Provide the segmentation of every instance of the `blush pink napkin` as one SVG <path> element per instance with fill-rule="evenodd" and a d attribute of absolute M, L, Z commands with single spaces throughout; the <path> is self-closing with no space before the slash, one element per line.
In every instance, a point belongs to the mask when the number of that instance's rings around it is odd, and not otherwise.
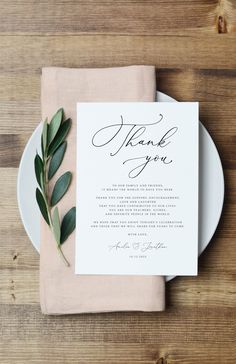
<path fill-rule="evenodd" d="M 165 286 L 164 277 L 156 276 L 93 276 L 83 276 L 75 275 L 75 233 L 73 233 L 63 245 L 63 251 L 70 263 L 70 268 L 65 266 L 56 249 L 56 244 L 46 223 L 41 219 L 40 273 L 40 300 L 42 312 L 46 314 L 67 314 L 91 312 L 122 311 L 160 311 L 165 309 Z M 43 121 L 46 117 L 50 119 L 57 109 L 64 107 L 66 117 L 72 118 L 72 128 L 67 138 L 68 145 L 63 162 L 48 189 L 50 189 L 57 178 L 67 170 L 72 171 L 73 175 L 72 183 L 67 193 L 58 204 L 59 210 L 62 217 L 75 203 L 76 176 L 76 151 L 76 102 L 89 102 L 150 101 L 155 101 L 156 85 L 155 68 L 151 66 L 130 66 L 117 68 L 93 69 L 42 68 L 41 91 L 42 115 Z"/>

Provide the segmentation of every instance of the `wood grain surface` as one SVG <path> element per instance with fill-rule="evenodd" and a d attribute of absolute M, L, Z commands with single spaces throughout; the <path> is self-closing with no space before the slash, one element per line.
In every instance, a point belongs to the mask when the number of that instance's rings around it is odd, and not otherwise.
<path fill-rule="evenodd" d="M 62 0 L 58 1 L 46 0 L 0 0 L 0 211 L 0 364 L 75 364 L 119 364 L 236 364 L 236 121 L 236 1 L 231 0 L 116 0 Z M 42 66 L 87 67 L 104 67 L 131 64 L 155 64 L 157 71 L 157 88 L 180 101 L 200 101 L 200 118 L 211 134 L 221 155 L 225 175 L 226 191 L 223 215 L 218 228 L 210 245 L 199 260 L 199 277 L 177 278 L 167 284 L 167 310 L 162 313 L 117 313 L 76 315 L 59 317 L 42 315 L 39 306 L 39 257 L 26 235 L 20 220 L 16 197 L 16 182 L 19 162 L 26 142 L 40 120 L 40 75 Z"/>

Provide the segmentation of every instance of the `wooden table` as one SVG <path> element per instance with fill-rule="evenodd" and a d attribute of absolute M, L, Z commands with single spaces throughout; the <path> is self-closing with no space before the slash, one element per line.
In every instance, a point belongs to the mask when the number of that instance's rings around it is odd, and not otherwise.
<path fill-rule="evenodd" d="M 1 329 L 0 352 L 0 364 L 44 363 L 49 364 L 97 363 L 152 364 L 203 364 L 236 363 L 235 339 L 236 301 L 236 101 L 236 1 L 192 0 L 142 0 L 86 0 L 42 1 L 26 0 L 0 0 L 0 11 L 0 197 L 1 212 L 0 219 L 0 325 Z M 225 205 L 221 222 L 210 245 L 200 259 L 200 272 L 197 278 L 178 278 L 167 284 L 167 310 L 163 313 L 116 313 L 54 317 L 41 315 L 39 304 L 39 256 L 27 237 L 20 220 L 16 198 L 16 181 L 19 161 L 26 142 L 40 120 L 40 75 L 42 66 L 87 67 L 104 67 L 131 64 L 154 64 L 157 69 L 157 88 L 179 100 L 200 102 L 200 118 L 211 134 L 218 148 L 223 162 L 226 185 Z"/>

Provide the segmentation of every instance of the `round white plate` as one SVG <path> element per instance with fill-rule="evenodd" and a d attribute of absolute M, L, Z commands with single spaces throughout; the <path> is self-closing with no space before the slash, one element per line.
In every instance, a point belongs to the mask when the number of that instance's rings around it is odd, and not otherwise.
<path fill-rule="evenodd" d="M 209 243 L 215 231 L 219 221 L 222 210 L 224 197 L 224 179 L 222 165 L 217 150 L 213 141 L 204 126 L 200 122 L 199 129 L 199 206 L 199 255 L 202 253 Z M 38 252 L 40 247 L 40 213 L 35 198 L 35 192 L 37 185 L 34 173 L 34 158 L 36 150 L 40 150 L 40 140 L 42 128 L 42 123 L 34 131 L 25 148 L 20 163 L 17 184 L 17 194 L 18 204 L 22 221 L 25 229 L 32 243 Z M 174 99 L 158 91 L 157 94 L 157 101 L 162 102 L 177 102 Z M 165 278 L 167 281 L 174 278 L 172 275 Z"/>

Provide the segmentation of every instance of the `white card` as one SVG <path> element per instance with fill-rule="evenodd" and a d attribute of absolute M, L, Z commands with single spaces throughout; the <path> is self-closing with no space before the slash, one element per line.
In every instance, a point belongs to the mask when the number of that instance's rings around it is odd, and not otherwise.
<path fill-rule="evenodd" d="M 76 224 L 76 252 L 75 273 L 80 274 L 148 275 L 197 275 L 198 256 L 198 103 L 154 103 L 144 102 L 128 103 L 77 103 L 77 190 L 76 205 L 77 209 Z"/>

